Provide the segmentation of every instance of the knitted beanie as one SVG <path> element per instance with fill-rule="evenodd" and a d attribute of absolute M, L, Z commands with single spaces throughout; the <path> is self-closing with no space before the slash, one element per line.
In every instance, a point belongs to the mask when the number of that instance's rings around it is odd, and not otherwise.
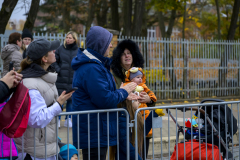
<path fill-rule="evenodd" d="M 24 29 L 22 32 L 22 39 L 28 37 L 32 39 L 33 41 L 33 37 L 31 33 L 28 29 Z"/>
<path fill-rule="evenodd" d="M 131 71 L 129 79 L 131 80 L 137 76 L 139 75 L 143 75 L 143 73 L 142 72 L 138 70 L 137 72 L 133 73 Z"/>
<path fill-rule="evenodd" d="M 71 159 L 74 154 L 78 155 L 78 152 L 76 148 L 71 144 L 67 145 L 66 143 L 65 145 L 64 145 L 60 148 L 60 152 L 59 153 L 63 159 L 64 160 L 69 160 Z M 68 158 L 68 147 L 69 145 L 69 159 Z M 61 146 L 60 144 L 59 147 Z"/>

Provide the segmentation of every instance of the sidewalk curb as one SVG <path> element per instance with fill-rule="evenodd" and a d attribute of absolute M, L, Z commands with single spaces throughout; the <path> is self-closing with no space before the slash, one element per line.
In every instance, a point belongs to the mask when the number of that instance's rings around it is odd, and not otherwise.
<path fill-rule="evenodd" d="M 151 138 L 150 141 L 151 144 L 153 140 L 154 139 L 154 143 L 161 143 L 161 138 L 156 138 Z M 170 136 L 170 143 L 174 142 L 175 144 L 176 142 L 176 136 Z M 162 143 L 169 143 L 168 137 L 162 137 Z M 183 135 L 180 135 L 179 138 L 178 142 L 180 142 L 184 140 L 184 139 Z M 237 137 L 237 139 L 239 139 L 238 130 L 233 136 L 233 137 Z"/>
<path fill-rule="evenodd" d="M 151 141 L 150 142 L 151 144 L 154 139 L 154 144 L 157 143 L 161 143 L 161 138 L 153 138 L 149 140 Z M 170 136 L 170 143 L 174 143 L 175 145 L 176 141 L 176 136 Z M 169 143 L 168 137 L 162 137 L 162 143 L 165 143 L 163 144 L 168 143 Z M 178 142 L 179 140 L 179 142 L 183 140 L 184 140 L 184 139 L 183 135 L 180 135 L 179 138 Z"/>

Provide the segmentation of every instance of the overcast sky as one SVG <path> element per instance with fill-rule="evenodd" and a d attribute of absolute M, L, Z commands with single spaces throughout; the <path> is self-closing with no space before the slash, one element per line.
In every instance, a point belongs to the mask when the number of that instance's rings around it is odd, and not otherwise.
<path fill-rule="evenodd" d="M 16 19 L 17 20 L 21 20 L 19 19 L 26 20 L 26 16 L 23 15 L 27 12 L 28 12 L 31 2 L 31 0 L 25 0 L 28 2 L 25 9 L 25 6 L 24 8 L 20 8 L 23 6 L 23 0 L 18 0 L 18 2 L 10 18 L 12 20 Z M 4 0 L 0 0 L 0 9 L 2 8 L 2 4 Z M 41 3 L 44 1 L 42 0 L 41 0 L 40 4 Z"/>

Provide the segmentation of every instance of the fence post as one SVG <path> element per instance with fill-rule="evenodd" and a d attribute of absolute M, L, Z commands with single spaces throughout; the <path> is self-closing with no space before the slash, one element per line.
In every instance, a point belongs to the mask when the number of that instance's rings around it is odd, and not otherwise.
<path fill-rule="evenodd" d="M 189 69 L 189 44 L 190 46 L 188 39 L 187 42 L 187 50 L 186 55 L 187 59 L 186 57 L 187 61 L 186 63 L 187 65 L 187 98 L 191 98 L 189 96 L 189 83 L 190 85 L 189 74 L 190 70 Z"/>
<path fill-rule="evenodd" d="M 189 45 L 189 41 L 187 40 L 181 40 L 183 41 L 182 45 L 183 43 L 183 61 L 184 65 L 183 76 L 183 94 L 184 92 L 183 97 L 185 98 L 189 98 L 189 77 L 188 62 L 188 55 Z M 187 48 L 185 50 L 185 44 Z"/>
<path fill-rule="evenodd" d="M 240 87 L 239 89 L 240 85 L 240 56 L 238 53 L 238 82 L 237 80 L 238 88 L 238 93 L 237 93 L 239 96 L 240 92 Z M 237 47 L 238 45 L 237 49 L 239 52 L 239 38 L 237 42 L 238 43 Z"/>

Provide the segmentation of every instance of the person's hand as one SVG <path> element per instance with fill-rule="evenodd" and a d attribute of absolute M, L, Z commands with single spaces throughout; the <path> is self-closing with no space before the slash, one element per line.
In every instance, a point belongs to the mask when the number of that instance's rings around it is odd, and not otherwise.
<path fill-rule="evenodd" d="M 123 86 L 123 82 L 122 81 L 120 88 L 125 89 L 128 93 L 129 94 L 133 91 L 134 91 L 137 85 L 137 84 L 133 82 L 126 84 L 128 85 Z"/>
<path fill-rule="evenodd" d="M 57 100 L 61 106 L 65 103 L 64 102 L 70 98 L 74 92 L 75 91 L 69 92 L 71 93 L 66 94 L 66 91 L 63 91 L 61 95 L 59 96 Z"/>
<path fill-rule="evenodd" d="M 141 92 L 140 94 L 140 98 L 138 99 L 140 103 L 150 103 L 151 101 L 151 100 L 149 96 L 146 92 Z"/>
<path fill-rule="evenodd" d="M 9 87 L 9 89 L 16 87 L 21 80 L 22 79 L 22 75 L 17 73 L 17 72 L 14 71 L 14 68 L 13 70 L 7 73 L 1 80 L 2 81 Z"/>
<path fill-rule="evenodd" d="M 129 100 L 138 100 L 140 97 L 137 95 L 133 93 L 130 93 L 127 98 Z"/>
<path fill-rule="evenodd" d="M 15 71 L 14 74 L 15 74 L 15 78 L 13 86 L 13 88 L 17 86 L 22 79 L 23 75 L 18 73 Z"/>

